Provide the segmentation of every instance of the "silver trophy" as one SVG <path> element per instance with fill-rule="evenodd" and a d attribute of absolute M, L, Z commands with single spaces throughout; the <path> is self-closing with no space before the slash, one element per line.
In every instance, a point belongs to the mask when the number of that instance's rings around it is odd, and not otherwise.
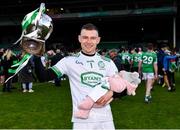
<path fill-rule="evenodd" d="M 45 49 L 45 42 L 49 37 L 53 30 L 53 27 L 52 20 L 49 16 L 44 13 L 45 11 L 45 4 L 43 3 L 41 3 L 40 8 L 37 9 L 33 11 L 25 16 L 22 22 L 22 33 L 21 37 L 13 44 L 17 44 L 20 40 L 21 41 L 20 44 L 21 45 L 23 50 L 28 53 L 35 55 L 38 55 L 43 53 Z"/>
<path fill-rule="evenodd" d="M 18 66 L 14 75 L 10 76 L 7 80 L 6 78 L 5 84 L 7 82 L 17 74 L 25 66 L 26 66 L 32 56 L 33 55 L 37 55 L 39 56 L 43 54 L 45 50 L 45 42 L 49 37 L 53 30 L 53 27 L 52 20 L 49 16 L 44 13 L 45 11 L 45 4 L 43 3 L 41 3 L 40 8 L 37 9 L 27 14 L 24 18 L 22 22 L 22 32 L 21 37 L 12 45 L 16 45 L 19 41 L 22 48 L 26 53 L 23 57 L 20 62 L 10 67 L 13 67 Z"/>

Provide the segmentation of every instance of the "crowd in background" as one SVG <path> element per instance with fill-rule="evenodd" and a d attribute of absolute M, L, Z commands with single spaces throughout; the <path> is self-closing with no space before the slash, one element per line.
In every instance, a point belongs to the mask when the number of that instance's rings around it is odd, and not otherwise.
<path fill-rule="evenodd" d="M 112 59 L 117 67 L 119 71 L 124 70 L 128 71 L 133 72 L 135 71 L 139 73 L 142 80 L 146 80 L 146 88 L 145 101 L 149 102 L 152 98 L 151 93 L 155 80 L 163 87 L 167 86 L 167 91 L 171 92 L 175 91 L 175 73 L 180 67 L 180 55 L 176 49 L 170 49 L 167 44 L 161 43 L 158 48 L 154 48 L 154 44 L 149 44 L 145 47 L 123 47 L 116 49 L 116 48 L 108 50 L 108 49 L 97 50 L 101 55 Z M 7 79 L 15 73 L 16 67 L 11 66 L 16 64 L 21 60 L 24 55 L 24 52 L 19 52 L 21 53 L 16 54 L 10 49 L 6 49 L 0 48 L 0 82 L 2 85 L 2 92 L 10 92 L 14 88 L 12 84 L 14 82 L 20 82 L 21 86 L 22 92 L 34 92 L 33 87 L 33 82 L 37 82 L 37 80 L 33 70 L 34 66 L 33 60 L 30 61 L 14 78 L 5 83 L 6 79 Z M 45 67 L 50 67 L 54 65 L 61 59 L 65 56 L 74 54 L 77 52 L 67 52 L 63 51 L 58 48 L 50 50 L 45 52 L 41 59 Z M 56 86 L 61 86 L 61 80 L 67 78 L 64 76 L 62 77 L 58 77 L 52 81 Z M 127 94 L 125 91 L 119 94 L 115 93 L 113 97 L 119 98 Z M 150 69 L 150 73 L 149 71 L 146 72 L 146 69 Z M 148 73 L 148 75 L 143 75 L 143 73 Z M 144 69 L 142 68 L 147 67 Z"/>
<path fill-rule="evenodd" d="M 167 91 L 171 92 L 175 91 L 175 72 L 179 70 L 180 66 L 180 55 L 177 51 L 176 49 L 171 49 L 167 44 L 163 43 L 162 42 L 158 48 L 154 48 L 154 44 L 150 43 L 148 43 L 146 47 L 140 48 L 142 47 L 135 47 L 131 48 L 123 47 L 119 49 L 112 49 L 108 51 L 106 50 L 102 50 L 101 49 L 100 54 L 108 57 L 112 59 L 116 65 L 119 71 L 124 70 L 133 72 L 135 71 L 139 73 L 141 77 L 142 80 L 145 80 L 146 91 L 145 94 L 145 102 L 150 102 L 152 97 L 151 93 L 151 89 L 152 91 L 155 81 L 163 87 L 167 86 Z M 122 93 L 117 96 L 122 96 Z"/>
<path fill-rule="evenodd" d="M 33 84 L 33 82 L 37 82 L 36 75 L 35 77 L 34 70 L 34 63 L 33 58 L 31 58 L 26 66 L 14 77 L 6 82 L 5 81 L 10 77 L 15 74 L 16 70 L 18 66 L 15 64 L 17 64 L 21 61 L 25 54 L 24 52 L 14 53 L 13 50 L 9 49 L 5 49 L 1 48 L 0 51 L 0 82 L 2 85 L 2 91 L 5 92 L 10 92 L 16 87 L 13 87 L 13 83 L 18 82 L 21 84 L 21 88 L 22 92 L 34 92 L 33 88 L 32 90 Z M 48 68 L 55 64 L 61 59 L 65 56 L 65 53 L 61 52 L 60 49 L 56 49 L 55 51 L 53 50 L 49 50 L 43 55 L 41 59 L 44 64 L 44 66 Z M 54 79 L 55 86 L 60 86 L 61 84 L 61 77 L 57 77 L 59 78 Z"/>

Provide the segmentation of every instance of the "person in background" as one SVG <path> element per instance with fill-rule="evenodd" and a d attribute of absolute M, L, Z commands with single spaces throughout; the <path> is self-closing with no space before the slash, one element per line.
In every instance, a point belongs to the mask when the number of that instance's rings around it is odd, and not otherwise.
<path fill-rule="evenodd" d="M 118 51 L 116 49 L 112 49 L 109 51 L 109 55 L 111 59 L 112 59 L 116 66 L 119 72 L 121 69 L 121 59 L 119 55 L 118 56 Z"/>
<path fill-rule="evenodd" d="M 112 49 L 109 51 L 109 55 L 111 59 L 112 59 L 116 66 L 118 70 L 119 73 L 122 69 L 121 66 L 122 68 L 121 62 L 121 58 L 118 54 L 118 51 L 116 49 Z M 120 93 L 118 93 L 114 92 L 113 97 L 115 99 L 119 99 L 127 95 L 127 89 L 126 89 Z"/>
<path fill-rule="evenodd" d="M 165 76 L 167 75 L 164 75 L 163 66 L 163 62 L 165 54 L 166 55 L 164 51 L 167 49 L 167 45 L 165 43 L 161 42 L 160 45 L 160 50 L 159 48 L 157 52 L 158 66 L 158 83 L 163 86 L 162 87 L 166 86 L 165 85 L 164 81 L 165 83 L 166 81 L 166 77 Z M 163 84 L 164 82 L 164 86 Z"/>
<path fill-rule="evenodd" d="M 50 49 L 52 50 L 47 51 L 47 58 L 46 67 L 49 68 L 53 65 L 51 65 L 51 60 L 54 55 L 55 57 L 55 53 L 54 50 Z"/>
<path fill-rule="evenodd" d="M 141 56 L 142 55 L 138 53 L 138 48 L 134 48 L 136 49 L 133 49 L 132 54 L 132 65 L 131 69 L 132 67 L 131 72 L 137 71 L 135 72 L 138 72 L 138 66 Z"/>
<path fill-rule="evenodd" d="M 13 65 L 17 63 L 18 63 L 18 58 L 17 58 L 15 53 L 12 53 L 14 52 L 10 49 L 7 49 L 3 55 L 2 57 L 3 59 L 3 64 L 5 79 L 6 80 L 15 73 L 17 67 L 10 67 Z M 5 92 L 8 91 L 6 92 L 11 92 L 12 86 L 12 80 L 14 79 L 11 79 L 9 80 L 5 83 L 3 85 L 3 90 L 1 91 Z"/>
<path fill-rule="evenodd" d="M 35 91 L 32 89 L 33 85 L 34 78 L 33 73 L 34 64 L 33 62 L 33 58 L 31 58 L 27 65 L 23 68 L 22 68 L 18 74 L 18 79 L 22 86 L 22 90 L 23 88 L 22 92 L 24 93 L 27 92 L 31 93 Z M 23 52 L 22 56 L 22 58 L 24 54 Z"/>
<path fill-rule="evenodd" d="M 175 71 L 177 68 L 176 64 L 176 60 L 177 56 L 176 56 L 174 51 L 172 52 L 168 50 L 165 51 L 166 54 L 168 54 L 164 57 L 163 62 L 163 67 L 164 75 L 168 76 L 167 77 L 166 86 L 167 84 L 168 90 L 168 91 L 173 92 L 171 91 L 175 91 L 175 80 L 174 75 Z"/>
<path fill-rule="evenodd" d="M 154 80 L 157 79 L 158 73 L 157 60 L 157 56 L 155 52 L 153 50 L 153 45 L 152 43 L 148 43 L 147 48 L 147 52 L 143 52 L 139 63 L 139 67 L 138 70 L 139 74 L 140 74 L 142 70 L 143 75 L 143 78 L 146 82 L 146 89 L 144 101 L 147 103 L 149 103 L 151 100 L 152 99 L 151 90 L 153 88 Z"/>
<path fill-rule="evenodd" d="M 108 53 L 107 49 L 103 49 L 98 52 L 98 53 L 103 56 L 107 57 Z"/>
<path fill-rule="evenodd" d="M 131 61 L 131 54 L 129 52 L 129 48 L 126 47 L 125 49 L 121 54 L 122 63 L 121 61 L 122 66 L 122 70 L 130 71 Z"/>

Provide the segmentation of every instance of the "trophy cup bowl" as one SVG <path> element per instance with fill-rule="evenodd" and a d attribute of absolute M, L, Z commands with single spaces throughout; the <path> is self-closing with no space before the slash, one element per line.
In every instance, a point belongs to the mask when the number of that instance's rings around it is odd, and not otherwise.
<path fill-rule="evenodd" d="M 43 42 L 39 42 L 31 39 L 29 40 L 24 40 L 23 38 L 21 45 L 24 51 L 30 54 L 35 55 L 42 55 L 44 53 L 45 49 L 45 44 Z"/>
<path fill-rule="evenodd" d="M 21 42 L 21 45 L 24 51 L 26 51 L 28 53 L 35 55 L 42 55 L 44 53 L 45 49 L 45 42 L 49 37 L 53 30 L 53 26 L 51 18 L 47 15 L 46 14 L 42 14 L 42 15 L 39 21 L 38 20 L 38 24 L 36 25 L 33 23 L 29 25 L 26 29 L 24 33 L 24 35 Z"/>

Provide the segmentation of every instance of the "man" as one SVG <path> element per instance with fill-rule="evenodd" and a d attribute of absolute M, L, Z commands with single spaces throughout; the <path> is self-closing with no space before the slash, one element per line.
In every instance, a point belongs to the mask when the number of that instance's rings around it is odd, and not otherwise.
<path fill-rule="evenodd" d="M 159 50 L 158 48 L 157 56 L 158 68 L 158 74 L 159 78 L 158 81 L 159 79 L 159 84 L 162 85 L 163 88 L 165 86 L 165 82 L 167 82 L 167 79 L 165 74 L 163 70 L 163 62 L 164 58 L 166 55 L 164 51 L 169 47 L 164 43 L 162 42 L 161 41 L 160 46 L 161 46 Z"/>
<path fill-rule="evenodd" d="M 132 51 L 132 60 L 131 58 L 132 62 L 132 67 L 131 72 L 135 72 L 134 71 L 138 72 L 138 67 L 139 61 L 141 57 L 141 54 L 138 53 L 138 49 L 136 48 L 137 49 L 132 49 L 131 53 Z"/>
<path fill-rule="evenodd" d="M 121 69 L 123 70 L 130 71 L 131 61 L 131 54 L 129 52 L 129 48 L 126 47 L 122 53 L 121 52 L 121 57 L 122 61 L 121 62 L 122 66 L 121 64 L 122 68 Z"/>
<path fill-rule="evenodd" d="M 141 58 L 139 62 L 139 73 L 141 73 L 141 70 L 142 68 L 143 78 L 146 82 L 146 88 L 145 99 L 144 99 L 146 103 L 149 103 L 150 102 L 152 97 L 151 94 L 151 90 L 153 87 L 154 80 L 157 79 L 158 73 L 157 60 L 157 56 L 155 52 L 153 50 L 153 44 L 151 43 L 149 43 L 147 47 L 147 52 L 143 52 Z"/>
<path fill-rule="evenodd" d="M 112 59 L 116 66 L 118 70 L 119 73 L 122 69 L 121 66 L 121 58 L 118 54 L 117 50 L 115 49 L 113 49 L 109 51 L 109 55 L 111 59 Z M 118 93 L 114 92 L 113 98 L 115 99 L 119 99 L 127 95 L 127 89 L 126 89 L 120 93 Z"/>
<path fill-rule="evenodd" d="M 18 59 L 16 55 L 15 54 L 11 49 L 7 49 L 5 53 L 4 53 L 2 57 L 3 57 L 3 65 L 5 77 L 5 81 L 6 80 L 14 74 L 16 69 L 17 69 L 16 65 L 15 67 L 10 67 L 12 66 L 17 63 L 18 63 Z M 4 82 L 3 86 L 3 90 L 1 91 L 5 92 L 8 91 L 6 92 L 11 92 L 13 80 L 14 81 L 18 80 L 16 78 L 18 77 L 15 77 L 15 79 L 11 79 L 7 81 L 9 82 Z"/>
<path fill-rule="evenodd" d="M 96 102 L 100 105 L 104 105 L 104 107 L 100 108 L 92 108 L 89 114 L 89 118 L 87 119 L 75 118 L 74 114 L 78 109 L 78 104 L 84 99 L 85 99 L 89 92 L 91 92 L 95 86 L 99 83 L 102 78 L 107 76 L 111 76 L 118 72 L 117 68 L 112 60 L 103 57 L 96 52 L 96 48 L 100 41 L 100 38 L 98 33 L 98 29 L 92 24 L 85 24 L 81 29 L 80 36 L 79 34 L 78 39 L 81 45 L 81 51 L 75 55 L 66 57 L 60 60 L 58 63 L 47 70 L 44 70 L 40 62 L 39 58 L 35 59 L 36 74 L 40 81 L 45 81 L 53 79 L 58 76 L 62 76 L 63 74 L 67 75 L 69 79 L 71 92 L 72 96 L 73 110 L 72 119 L 73 125 L 73 129 L 115 129 L 114 126 L 111 109 L 109 104 L 105 105 L 113 95 L 113 91 L 109 91 Z"/>
<path fill-rule="evenodd" d="M 118 69 L 119 72 L 121 69 L 121 59 L 119 55 L 118 54 L 117 50 L 115 49 L 113 49 L 109 51 L 109 55 L 110 57 L 113 61 Z"/>
<path fill-rule="evenodd" d="M 169 93 L 170 92 L 175 91 L 175 80 L 174 75 L 175 71 L 177 68 L 176 64 L 176 60 L 177 56 L 175 55 L 175 51 L 172 52 L 168 50 L 165 51 L 166 55 L 165 57 L 164 55 L 163 64 L 164 77 L 166 77 L 165 81 L 164 81 L 168 88 Z"/>

